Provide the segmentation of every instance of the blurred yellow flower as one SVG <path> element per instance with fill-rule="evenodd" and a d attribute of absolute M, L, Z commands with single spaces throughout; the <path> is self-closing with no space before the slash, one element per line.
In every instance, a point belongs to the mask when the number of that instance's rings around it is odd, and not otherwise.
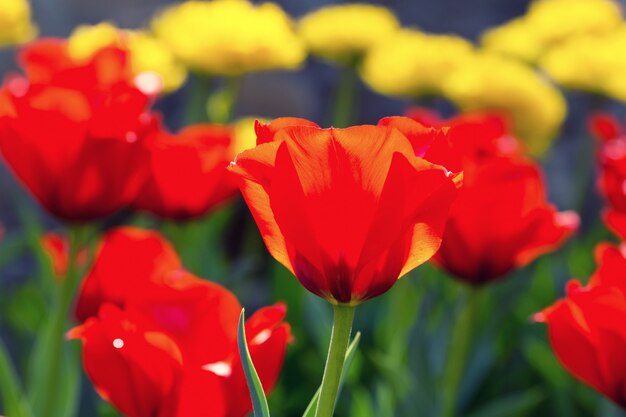
<path fill-rule="evenodd" d="M 557 82 L 565 87 L 587 91 L 611 96 L 622 100 L 626 99 L 626 48 L 626 25 L 608 34 L 579 36 L 568 41 L 550 50 L 539 63 L 543 69 Z"/>
<path fill-rule="evenodd" d="M 185 68 L 174 56 L 167 46 L 146 32 L 140 31 L 121 30 L 109 23 L 104 22 L 96 25 L 88 26 L 80 26 L 75 29 L 68 40 L 68 47 L 71 55 L 79 59 L 87 59 L 96 51 L 104 47 L 113 46 L 129 50 L 132 70 L 135 75 L 147 72 L 157 73 L 161 78 L 164 91 L 169 92 L 176 90 L 184 83 L 187 74 Z"/>
<path fill-rule="evenodd" d="M 17 44 L 28 41 L 35 37 L 37 33 L 37 29 L 31 21 L 31 12 L 29 4 L 27 0 L 0 0 L 0 46 L 4 45 Z"/>
<path fill-rule="evenodd" d="M 124 44 L 122 32 L 115 26 L 107 22 L 103 22 L 95 25 L 82 25 L 75 28 L 68 39 L 68 47 L 70 55 L 76 59 L 88 59 L 97 51 L 105 47 L 112 46 L 123 48 Z"/>
<path fill-rule="evenodd" d="M 352 3 L 323 7 L 303 17 L 299 23 L 299 33 L 308 46 L 311 53 L 330 60 L 348 62 L 352 62 L 362 56 L 371 47 L 398 30 L 400 25 L 393 13 L 388 8 L 368 4 Z"/>
<path fill-rule="evenodd" d="M 518 61 L 500 56 L 483 53 L 476 55 L 445 80 L 444 95 L 454 102 L 463 111 L 488 109 L 504 111 L 512 117 L 517 135 L 524 140 L 530 152 L 536 155 L 544 153 L 549 147 L 565 117 L 566 111 L 566 103 L 560 92 L 544 78 L 530 67 Z"/>
<path fill-rule="evenodd" d="M 517 18 L 502 25 L 489 30 L 483 34 L 481 42 L 484 49 L 489 52 L 505 55 L 517 58 L 527 62 L 535 62 L 541 54 L 544 46 L 538 35 L 530 29 L 530 26 L 525 18 Z"/>
<path fill-rule="evenodd" d="M 257 119 L 264 124 L 268 120 L 257 117 L 244 117 L 237 120 L 233 123 L 234 127 L 234 154 L 238 154 L 248 149 L 255 148 L 257 139 L 255 128 L 255 123 Z"/>
<path fill-rule="evenodd" d="M 227 0 L 195 1 L 191 0 L 167 9 L 153 20 L 152 27 L 157 37 L 166 43 L 182 62 L 194 70 L 219 75 L 239 75 L 247 72 L 274 69 L 294 69 L 300 66 L 306 55 L 305 47 L 294 31 L 289 17 L 277 4 L 267 3 L 256 6 L 245 0 Z"/>
<path fill-rule="evenodd" d="M 588 34 L 598 34 L 612 31 L 621 24 L 623 19 L 619 5 L 615 0 L 535 0 L 530 6 L 525 16 L 511 21 L 499 27 L 489 30 L 483 35 L 482 42 L 485 49 L 491 52 L 496 52 L 522 59 L 534 63 L 548 49 L 572 37 Z"/>
<path fill-rule="evenodd" d="M 370 49 L 366 55 L 361 70 L 361 74 L 365 82 L 373 89 L 383 94 L 398 96 L 414 97 L 422 95 L 440 94 L 442 86 L 447 76 L 457 68 L 463 66 L 466 60 L 474 54 L 474 49 L 471 43 L 457 36 L 449 35 L 430 35 L 414 30 L 407 29 L 398 32 Z"/>

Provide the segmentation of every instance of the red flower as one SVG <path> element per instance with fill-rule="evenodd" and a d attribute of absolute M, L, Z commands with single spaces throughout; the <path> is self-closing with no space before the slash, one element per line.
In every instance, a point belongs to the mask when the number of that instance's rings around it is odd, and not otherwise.
<path fill-rule="evenodd" d="M 233 196 L 237 191 L 237 185 L 227 173 L 226 169 L 233 156 L 231 128 L 208 125 L 196 125 L 187 128 L 177 134 L 160 131 L 152 136 L 148 142 L 151 159 L 148 179 L 134 204 L 136 208 L 148 211 L 162 217 L 181 220 L 201 216 L 215 206 Z"/>
<path fill-rule="evenodd" d="M 67 272 L 69 257 L 69 243 L 66 237 L 60 234 L 54 233 L 45 233 L 41 239 L 41 245 L 44 252 L 50 259 L 52 263 L 52 267 L 55 278 L 60 279 L 64 278 Z M 88 251 L 84 249 L 77 254 L 77 264 L 82 267 L 88 262 Z"/>
<path fill-rule="evenodd" d="M 562 299 L 535 316 L 535 320 L 547 323 L 550 342 L 556 355 L 563 366 L 577 378 L 601 392 L 621 407 L 626 409 L 626 362 L 624 354 L 626 347 L 626 282 L 623 272 L 626 268 L 626 259 L 619 248 L 601 244 L 596 253 L 599 267 L 586 288 L 576 281 L 568 282 L 566 298 Z"/>
<path fill-rule="evenodd" d="M 134 294 L 141 294 L 144 287 L 151 281 L 158 281 L 166 274 L 182 268 L 181 262 L 172 245 L 155 232 L 132 227 L 125 227 L 112 230 L 105 235 L 100 244 L 91 268 L 84 279 L 80 290 L 76 308 L 76 316 L 79 321 L 84 321 L 97 314 L 102 304 L 107 303 L 112 303 L 122 308 L 126 305 L 128 298 Z"/>
<path fill-rule="evenodd" d="M 144 180 L 147 154 L 144 149 L 143 138 L 153 127 L 153 117 L 145 112 L 150 99 L 126 80 L 124 70 L 127 66 L 124 53 L 113 49 L 107 49 L 86 62 L 73 62 L 67 54 L 64 42 L 44 40 L 30 45 L 21 55 L 27 78 L 11 77 L 0 90 L 0 150 L 12 171 L 37 199 L 54 215 L 68 221 L 89 221 L 109 215 L 132 202 Z"/>
<path fill-rule="evenodd" d="M 230 169 L 240 177 L 240 187 L 271 254 L 292 272 L 309 291 L 334 303 L 358 303 L 388 291 L 398 278 L 430 258 L 439 247 L 448 209 L 456 194 L 455 184 L 444 167 L 432 164 L 415 156 L 409 140 L 395 129 L 381 126 L 360 126 L 344 129 L 321 129 L 310 125 L 284 126 L 281 121 L 281 127 L 274 130 L 272 124 L 264 129 L 276 132 L 271 141 L 239 154 Z"/>
<path fill-rule="evenodd" d="M 431 134 L 425 134 L 423 125 L 407 118 L 385 118 L 380 123 L 400 129 L 411 141 L 417 154 L 423 154 L 425 159 L 440 163 L 456 153 L 456 162 L 446 164 L 464 170 L 463 185 L 452 207 L 440 250 L 432 260 L 459 279 L 475 285 L 483 284 L 501 277 L 515 268 L 523 266 L 561 244 L 578 227 L 578 216 L 572 212 L 559 212 L 547 202 L 541 173 L 534 163 L 523 158 L 517 141 L 506 130 L 506 125 L 500 117 L 488 114 L 461 115 L 452 120 L 450 129 L 430 129 Z M 427 144 L 425 138 L 435 138 Z"/>
<path fill-rule="evenodd" d="M 626 212 L 626 135 L 624 130 L 620 125 L 617 119 L 610 115 L 601 113 L 591 117 L 589 121 L 589 126 L 590 130 L 600 141 L 600 148 L 598 154 L 600 169 L 598 180 L 598 187 L 611 206 L 618 211 Z"/>
<path fill-rule="evenodd" d="M 83 339 L 83 359 L 85 370 L 100 395 L 128 417 L 145 417 L 162 416 L 187 417 L 193 415 L 203 415 L 219 417 L 244 417 L 252 408 L 245 379 L 237 351 L 236 334 L 238 317 L 241 307 L 234 296 L 222 287 L 183 273 L 163 282 L 145 285 L 146 297 L 138 293 L 123 311 L 111 304 L 103 304 L 97 317 L 90 318 L 82 325 L 70 332 L 70 337 Z M 289 326 L 282 322 L 287 311 L 282 304 L 260 310 L 246 322 L 247 339 L 252 357 L 266 392 L 270 392 L 277 381 L 291 335 Z"/>
<path fill-rule="evenodd" d="M 608 209 L 604 211 L 603 216 L 604 221 L 608 228 L 619 237 L 622 241 L 626 240 L 626 213 L 616 210 L 612 209 Z"/>

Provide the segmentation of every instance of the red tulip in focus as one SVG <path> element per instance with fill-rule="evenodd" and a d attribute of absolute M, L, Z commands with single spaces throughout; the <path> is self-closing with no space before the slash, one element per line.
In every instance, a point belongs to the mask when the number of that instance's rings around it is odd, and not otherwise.
<path fill-rule="evenodd" d="M 623 249 L 607 245 L 601 245 L 597 248 L 596 256 L 599 266 L 588 285 L 583 287 L 577 280 L 568 283 L 566 297 L 534 316 L 536 320 L 547 324 L 550 341 L 556 356 L 566 369 L 579 379 L 602 393 L 623 408 L 626 408 L 626 362 L 624 352 L 626 348 L 626 277 L 626 260 Z"/>
<path fill-rule="evenodd" d="M 59 40 L 42 40 L 27 46 L 19 55 L 26 75 L 9 77 L 0 90 L 0 150 L 9 167 L 40 203 L 56 216 L 69 221 L 89 221 L 109 215 L 132 202 L 145 178 L 146 154 L 144 147 L 144 137 L 153 127 L 153 117 L 146 111 L 150 98 L 134 86 L 129 78 L 129 68 L 125 52 L 114 48 L 104 49 L 87 61 L 75 61 L 68 56 L 66 43 Z"/>
<path fill-rule="evenodd" d="M 70 337 L 82 339 L 84 368 L 99 394 L 127 417 L 186 417 L 196 415 L 223 417 L 244 417 L 252 408 L 237 348 L 237 326 L 241 306 L 233 294 L 219 285 L 200 279 L 183 270 L 171 250 L 171 246 L 155 233 L 130 228 L 111 231 L 102 245 L 91 273 L 86 282 L 79 302 L 87 303 L 84 289 L 91 281 L 91 287 L 108 286 L 90 308 L 98 307 L 98 312 L 69 333 Z M 283 322 L 286 312 L 285 305 L 278 304 L 258 310 L 245 324 L 251 355 L 265 389 L 269 393 L 277 381 L 291 335 L 289 325 Z"/>
<path fill-rule="evenodd" d="M 281 119 L 268 125 L 257 125 L 258 147 L 239 154 L 230 168 L 240 179 L 241 190 L 255 219 L 270 253 L 296 276 L 306 289 L 334 304 L 357 304 L 388 291 L 398 278 L 430 258 L 439 247 L 448 210 L 456 195 L 454 177 L 445 166 L 433 164 L 415 155 L 408 139 L 396 129 L 383 126 L 358 126 L 345 129 L 324 129 L 291 118 L 296 125 L 290 126 L 289 119 Z"/>
<path fill-rule="evenodd" d="M 233 157 L 232 129 L 223 126 L 195 125 L 182 130 L 179 134 L 171 134 L 165 131 L 157 131 L 147 141 L 151 158 L 148 179 L 133 207 L 167 218 L 182 220 L 201 216 L 215 206 L 234 196 L 237 191 L 237 184 L 227 172 L 226 168 Z"/>
<path fill-rule="evenodd" d="M 598 186 L 601 192 L 608 201 L 609 205 L 614 209 L 621 212 L 626 212 L 626 131 L 620 125 L 616 118 L 608 114 L 601 113 L 591 117 L 589 121 L 589 127 L 591 132 L 600 142 L 600 146 L 598 154 L 600 169 L 598 180 Z"/>
<path fill-rule="evenodd" d="M 439 163 L 443 155 L 450 159 L 450 154 L 455 154 L 460 167 L 464 172 L 463 185 L 452 207 L 440 250 L 432 260 L 457 278 L 473 285 L 479 285 L 500 278 L 515 268 L 526 265 L 537 257 L 556 248 L 577 229 L 579 221 L 575 212 L 559 212 L 547 202 L 541 173 L 536 164 L 524 158 L 518 141 L 507 132 L 505 120 L 496 115 L 482 114 L 468 114 L 452 119 L 450 128 L 431 128 L 438 133 L 437 142 L 429 144 L 423 158 Z M 388 118 L 381 121 L 385 125 L 397 127 L 412 141 L 415 150 L 419 155 L 423 148 L 424 126 L 407 118 Z M 448 149 L 447 153 L 442 153 L 440 149 Z"/>

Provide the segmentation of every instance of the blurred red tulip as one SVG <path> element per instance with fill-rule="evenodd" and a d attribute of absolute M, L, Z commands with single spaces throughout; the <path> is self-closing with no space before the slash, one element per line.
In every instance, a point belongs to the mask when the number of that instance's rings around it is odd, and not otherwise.
<path fill-rule="evenodd" d="M 241 178 L 240 187 L 271 254 L 294 274 L 309 291 L 334 303 L 356 304 L 379 295 L 390 289 L 398 278 L 430 258 L 439 247 L 448 209 L 456 195 L 456 186 L 445 167 L 432 164 L 416 156 L 408 139 L 396 129 L 382 126 L 360 126 L 344 129 L 322 129 L 309 125 L 287 126 L 281 120 L 272 140 L 240 154 L 229 168 Z M 275 124 L 264 129 L 272 131 Z"/>
<path fill-rule="evenodd" d="M 577 378 L 605 395 L 621 407 L 626 409 L 626 362 L 624 352 L 626 348 L 626 281 L 624 277 L 626 262 L 623 251 L 616 247 L 601 245 L 595 253 L 599 266 L 586 288 L 576 281 L 568 283 L 565 297 L 535 316 L 535 320 L 547 323 L 550 341 L 556 355 L 563 366 Z"/>
<path fill-rule="evenodd" d="M 538 256 L 556 248 L 578 228 L 579 219 L 575 212 L 559 212 L 547 202 L 541 174 L 537 165 L 523 157 L 521 144 L 508 132 L 506 120 L 497 114 L 476 113 L 460 115 L 426 130 L 419 122 L 403 117 L 382 119 L 380 123 L 397 128 L 410 139 L 416 152 L 431 162 L 441 163 L 446 157 L 449 165 L 463 170 L 463 185 L 452 207 L 440 250 L 433 256 L 433 261 L 459 279 L 475 286 L 498 279 L 515 268 L 526 265 Z M 432 114 L 417 117 L 425 124 L 436 120 Z M 451 123 L 449 128 L 441 127 L 443 123 Z"/>
<path fill-rule="evenodd" d="M 174 135 L 164 131 L 157 132 L 147 141 L 151 158 L 148 179 L 133 207 L 167 218 L 182 220 L 201 216 L 217 205 L 234 196 L 237 192 L 237 185 L 226 169 L 233 156 L 232 132 L 230 128 L 216 125 L 193 125 Z"/>
<path fill-rule="evenodd" d="M 591 117 L 589 121 L 589 128 L 593 135 L 601 142 L 598 154 L 600 169 L 598 180 L 598 187 L 612 208 L 622 212 L 626 212 L 626 134 L 625 129 L 621 127 L 618 120 L 609 114 L 600 113 Z"/>
<path fill-rule="evenodd" d="M 167 283 L 146 284 L 147 298 L 137 293 L 135 299 L 123 310 L 111 304 L 103 304 L 97 317 L 92 317 L 69 333 L 70 337 L 83 339 L 83 359 L 85 370 L 100 395 L 129 417 L 178 416 L 205 415 L 219 417 L 244 417 L 252 408 L 237 349 L 237 322 L 241 307 L 234 296 L 223 288 L 185 273 Z M 246 323 L 247 339 L 253 361 L 266 392 L 270 392 L 277 381 L 291 335 L 289 325 L 283 322 L 286 312 L 285 305 L 279 304 L 259 310 Z M 152 285 L 161 287 L 150 295 Z"/>
<path fill-rule="evenodd" d="M 44 252 L 51 260 L 54 277 L 58 279 L 63 279 L 67 272 L 69 257 L 69 244 L 68 240 L 64 235 L 50 232 L 43 235 L 41 239 L 41 245 Z M 84 249 L 77 254 L 77 266 L 82 267 L 88 262 L 88 251 Z"/>
<path fill-rule="evenodd" d="M 22 53 L 22 62 L 27 76 L 9 78 L 0 90 L 0 149 L 7 164 L 24 185 L 52 214 L 69 221 L 89 221 L 110 215 L 133 201 L 146 176 L 146 154 L 143 138 L 154 126 L 153 117 L 146 112 L 150 99 L 124 78 L 127 65 L 124 52 L 108 48 L 84 63 L 72 61 L 67 54 L 65 44 L 60 41 L 42 40 L 27 47 Z"/>
<path fill-rule="evenodd" d="M 81 286 L 76 308 L 76 316 L 79 321 L 84 321 L 97 314 L 102 304 L 111 303 L 123 308 L 128 300 L 133 294 L 142 294 L 147 283 L 160 279 L 166 274 L 182 268 L 181 262 L 171 244 L 155 232 L 132 227 L 124 227 L 111 230 L 105 235 L 96 252 L 94 261 Z"/>
<path fill-rule="evenodd" d="M 606 209 L 603 214 L 604 222 L 610 230 L 618 236 L 622 241 L 626 241 L 626 213 L 617 210 L 611 209 Z"/>
<path fill-rule="evenodd" d="M 464 184 L 451 210 L 440 250 L 432 260 L 457 278 L 473 285 L 480 285 L 500 278 L 515 268 L 522 267 L 541 255 L 555 249 L 577 229 L 579 222 L 577 214 L 571 211 L 559 212 L 547 202 L 541 173 L 533 162 L 501 158 L 486 163 L 464 177 Z"/>

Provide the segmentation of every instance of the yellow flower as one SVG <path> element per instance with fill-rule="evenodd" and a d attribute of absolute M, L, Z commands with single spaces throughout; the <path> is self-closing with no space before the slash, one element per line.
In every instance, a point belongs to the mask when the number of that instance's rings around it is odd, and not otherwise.
<path fill-rule="evenodd" d="M 626 68 L 626 25 L 608 34 L 579 36 L 550 50 L 540 62 L 543 69 L 557 82 L 565 87 L 598 93 L 615 97 L 622 100 L 626 98 L 624 92 Z"/>
<path fill-rule="evenodd" d="M 447 79 L 444 89 L 445 95 L 464 111 L 473 110 L 502 110 L 512 117 L 517 135 L 524 140 L 530 152 L 536 155 L 542 154 L 549 148 L 551 141 L 555 136 L 566 114 L 566 102 L 559 91 L 530 67 L 518 61 L 500 56 L 482 53 L 469 60 Z"/>
<path fill-rule="evenodd" d="M 483 36 L 482 43 L 485 49 L 491 52 L 496 52 L 522 59 L 533 63 L 548 49 L 572 37 L 588 34 L 606 33 L 616 28 L 622 21 L 622 15 L 618 3 L 612 0 L 535 0 L 529 8 L 525 16 L 511 21 L 501 26 L 487 31 Z"/>
<path fill-rule="evenodd" d="M 123 35 L 119 29 L 107 22 L 103 22 L 95 25 L 82 25 L 75 28 L 68 39 L 68 49 L 70 54 L 73 58 L 81 60 L 90 58 L 94 53 L 103 48 L 113 46 L 120 48 L 124 47 Z"/>
<path fill-rule="evenodd" d="M 407 29 L 398 32 L 370 49 L 366 55 L 361 70 L 361 74 L 365 82 L 374 90 L 388 95 L 412 97 L 431 94 L 439 94 L 444 81 L 451 72 L 463 65 L 465 61 L 474 54 L 473 46 L 467 41 L 457 36 L 447 35 L 430 35 Z"/>
<path fill-rule="evenodd" d="M 186 71 L 183 65 L 178 62 L 167 46 L 146 32 L 138 31 L 121 30 L 109 23 L 104 22 L 96 25 L 88 26 L 79 26 L 73 32 L 68 41 L 69 53 L 77 59 L 86 59 L 93 55 L 99 49 L 110 46 L 115 46 L 129 51 L 132 72 L 136 75 L 147 72 L 157 73 L 161 77 L 164 91 L 169 92 L 176 90 L 183 84 L 186 78 Z"/>
<path fill-rule="evenodd" d="M 239 75 L 247 72 L 274 69 L 295 69 L 302 63 L 307 53 L 301 41 L 294 32 L 290 18 L 277 4 L 267 3 L 256 6 L 246 0 L 214 0 L 212 1 L 187 1 L 167 9 L 153 20 L 152 27 L 158 38 L 165 42 L 184 63 L 195 70 L 218 75 Z"/>
<path fill-rule="evenodd" d="M 169 92 L 176 90 L 185 82 L 187 75 L 187 70 L 177 59 L 166 45 L 153 36 L 145 32 L 137 31 L 128 33 L 128 47 L 131 53 L 131 63 L 134 74 L 139 74 L 143 72 L 154 72 L 158 74 L 162 77 L 164 91 Z"/>
<path fill-rule="evenodd" d="M 37 29 L 31 21 L 31 12 L 29 4 L 27 0 L 0 0 L 0 46 L 4 45 L 17 44 L 29 41 L 37 35 Z"/>
<path fill-rule="evenodd" d="M 366 4 L 353 3 L 325 7 L 308 14 L 299 21 L 299 34 L 305 40 L 311 53 L 330 60 L 350 62 L 360 57 L 371 47 L 395 32 L 399 29 L 399 23 L 393 13 L 385 7 Z"/>
<path fill-rule="evenodd" d="M 517 18 L 505 24 L 487 31 L 482 35 L 482 46 L 487 51 L 517 58 L 527 62 L 535 62 L 541 54 L 544 46 L 539 38 L 530 28 L 525 18 Z"/>

